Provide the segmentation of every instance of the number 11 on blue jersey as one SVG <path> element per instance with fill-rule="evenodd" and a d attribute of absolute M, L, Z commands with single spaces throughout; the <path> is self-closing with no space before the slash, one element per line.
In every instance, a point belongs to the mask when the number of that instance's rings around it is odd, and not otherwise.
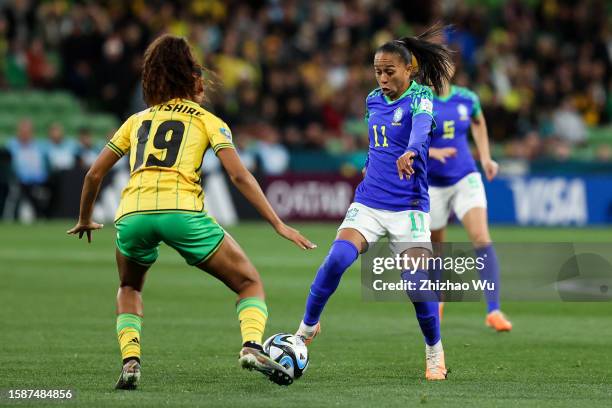
<path fill-rule="evenodd" d="M 386 126 L 382 124 L 381 128 L 381 132 L 383 137 L 383 142 L 382 147 L 388 147 L 387 139 L 386 134 Z M 378 137 L 378 133 L 377 131 L 378 125 L 373 125 L 374 139 L 375 143 L 374 147 L 380 147 L 381 145 L 379 144 Z"/>

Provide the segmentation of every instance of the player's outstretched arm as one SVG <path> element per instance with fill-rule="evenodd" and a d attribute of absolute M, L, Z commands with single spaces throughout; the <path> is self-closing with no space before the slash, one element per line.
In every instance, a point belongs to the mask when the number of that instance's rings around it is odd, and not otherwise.
<path fill-rule="evenodd" d="M 481 111 L 478 115 L 472 118 L 471 127 L 472 135 L 479 153 L 480 160 L 487 180 L 491 181 L 497 174 L 498 170 L 498 165 L 491 157 L 487 130 L 485 118 Z"/>
<path fill-rule="evenodd" d="M 275 212 L 262 190 L 257 181 L 243 164 L 235 150 L 230 148 L 226 148 L 218 151 L 217 155 L 233 183 L 262 216 L 267 221 L 272 225 L 278 234 L 293 242 L 302 249 L 312 249 L 317 247 L 298 231 L 286 225 Z"/>
<path fill-rule="evenodd" d="M 87 173 L 85 177 L 82 192 L 80 206 L 80 213 L 78 222 L 73 228 L 67 231 L 68 234 L 79 235 L 80 240 L 85 232 L 90 243 L 91 241 L 91 231 L 100 229 L 104 226 L 95 222 L 91 219 L 94 205 L 96 199 L 103 179 L 120 157 L 116 153 L 105 147 Z"/>

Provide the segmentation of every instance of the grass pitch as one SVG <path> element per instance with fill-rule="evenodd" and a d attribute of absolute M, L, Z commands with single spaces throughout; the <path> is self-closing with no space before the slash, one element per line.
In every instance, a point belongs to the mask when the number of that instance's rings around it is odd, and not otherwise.
<path fill-rule="evenodd" d="M 117 284 L 114 260 L 114 230 L 111 225 L 95 235 L 91 246 L 65 235 L 71 221 L 30 226 L 0 225 L 0 391 L 0 405 L 13 404 L 6 397 L 8 389 L 75 389 L 74 400 L 61 405 L 80 406 L 183 406 L 272 407 L 301 406 L 402 407 L 418 405 L 433 406 L 569 406 L 609 406 L 612 399 L 611 349 L 612 343 L 612 303 L 507 303 L 502 306 L 516 326 L 511 334 L 496 334 L 484 326 L 485 306 L 479 303 L 447 304 L 442 330 L 447 362 L 452 371 L 447 382 L 431 383 L 424 382 L 424 347 L 412 307 L 407 303 L 362 303 L 358 265 L 348 271 L 322 317 L 323 331 L 310 348 L 311 364 L 304 377 L 285 389 L 266 380 L 262 375 L 241 370 L 237 363 L 240 339 L 233 294 L 215 279 L 189 266 L 169 248 L 163 246 L 158 262 L 150 271 L 144 291 L 145 315 L 143 330 L 143 375 L 140 387 L 136 392 L 114 391 L 113 386 L 121 366 L 115 332 L 114 300 Z M 270 318 L 266 334 L 295 331 L 302 314 L 308 287 L 335 234 L 335 225 L 308 225 L 300 229 L 320 246 L 315 252 L 302 252 L 277 236 L 264 224 L 247 224 L 229 229 L 261 272 L 267 292 Z M 610 229 L 541 229 L 497 228 L 492 231 L 495 241 L 612 241 Z M 448 240 L 465 240 L 462 230 L 452 228 Z M 57 402 L 31 402 L 36 406 L 57 406 Z"/>

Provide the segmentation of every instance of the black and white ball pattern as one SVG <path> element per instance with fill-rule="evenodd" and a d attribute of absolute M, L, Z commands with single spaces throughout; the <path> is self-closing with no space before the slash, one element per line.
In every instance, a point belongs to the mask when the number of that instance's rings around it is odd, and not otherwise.
<path fill-rule="evenodd" d="M 269 354 L 271 358 L 284 367 L 285 367 L 293 379 L 297 379 L 301 377 L 307 369 L 309 361 L 307 348 L 301 339 L 292 334 L 283 333 L 279 333 L 268 338 L 263 345 L 264 350 Z"/>

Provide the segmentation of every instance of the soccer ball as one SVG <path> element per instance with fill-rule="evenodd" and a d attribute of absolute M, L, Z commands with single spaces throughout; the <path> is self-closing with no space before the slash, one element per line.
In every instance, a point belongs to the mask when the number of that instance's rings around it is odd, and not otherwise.
<path fill-rule="evenodd" d="M 307 347 L 301 339 L 293 334 L 279 333 L 268 338 L 263 345 L 264 351 L 275 361 L 287 369 L 288 373 L 293 379 L 297 379 L 301 377 L 307 369 L 309 362 Z"/>

